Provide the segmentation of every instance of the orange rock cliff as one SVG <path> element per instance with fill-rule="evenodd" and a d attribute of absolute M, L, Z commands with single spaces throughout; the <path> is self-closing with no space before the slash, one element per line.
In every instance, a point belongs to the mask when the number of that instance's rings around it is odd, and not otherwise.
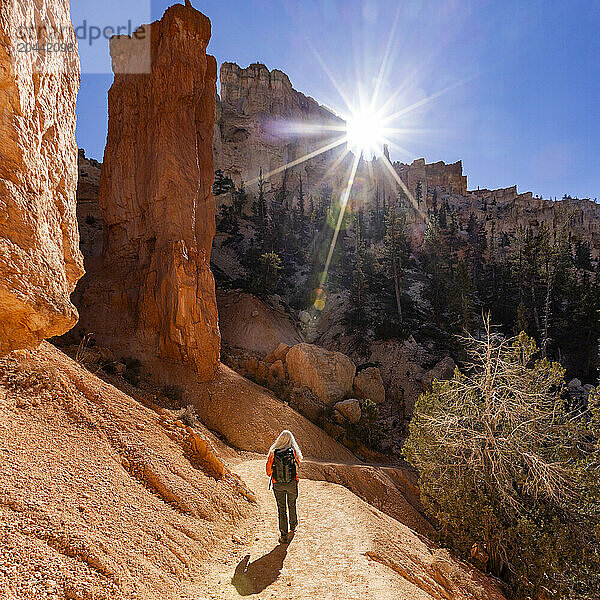
<path fill-rule="evenodd" d="M 80 72 L 77 52 L 67 53 L 64 58 L 16 51 L 16 31 L 21 24 L 47 19 L 62 27 L 73 44 L 75 37 L 70 21 L 68 0 L 36 0 L 16 3 L 3 2 L 0 6 L 0 177 L 0 356 L 13 349 L 35 347 L 45 338 L 63 333 L 77 322 L 77 311 L 68 298 L 83 272 L 83 261 L 79 249 L 79 237 L 75 215 L 77 176 L 77 151 L 75 139 L 75 104 L 79 86 Z"/>

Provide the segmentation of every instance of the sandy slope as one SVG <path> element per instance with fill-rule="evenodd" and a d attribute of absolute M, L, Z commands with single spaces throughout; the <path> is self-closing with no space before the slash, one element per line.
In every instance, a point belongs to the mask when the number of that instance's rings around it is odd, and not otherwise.
<path fill-rule="evenodd" d="M 211 426 L 227 428 L 230 436 L 259 448 L 287 423 L 295 425 L 306 448 L 313 448 L 321 460 L 306 461 L 301 469 L 300 528 L 290 547 L 278 546 L 275 503 L 264 473 L 264 456 L 240 452 L 225 445 L 201 424 L 190 428 L 132 388 L 135 399 L 103 381 L 45 342 L 37 351 L 17 351 L 0 360 L 0 598 L 10 600 L 196 600 L 250 596 L 264 599 L 391 599 L 502 600 L 491 580 L 432 544 L 415 531 L 429 528 L 415 506 L 414 490 L 401 471 L 354 462 L 349 452 L 257 386 L 235 386 L 239 379 L 226 372 L 208 393 Z M 232 424 L 248 422 L 263 426 L 252 440 L 252 427 L 234 432 Z"/>
<path fill-rule="evenodd" d="M 203 562 L 210 551 L 254 510 L 244 485 L 231 473 L 218 474 L 220 460 L 210 448 L 211 434 L 199 426 L 192 435 L 179 421 L 148 408 L 88 372 L 46 342 L 39 350 L 14 352 L 0 360 L 0 599 L 111 600 L 130 598 L 149 600 L 183 600 L 191 589 L 201 599 Z"/>

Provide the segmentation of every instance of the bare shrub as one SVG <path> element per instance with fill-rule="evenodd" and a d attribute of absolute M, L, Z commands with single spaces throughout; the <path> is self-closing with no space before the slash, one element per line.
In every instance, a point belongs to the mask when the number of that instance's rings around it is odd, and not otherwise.
<path fill-rule="evenodd" d="M 513 340 L 504 340 L 492 334 L 488 323 L 484 340 L 467 339 L 471 363 L 465 374 L 457 371 L 452 381 L 435 381 L 431 392 L 423 394 L 417 403 L 404 453 L 408 460 L 419 469 L 422 500 L 428 511 L 442 525 L 442 538 L 467 554 L 474 544 L 479 544 L 489 555 L 488 569 L 508 580 L 516 597 L 591 598 L 591 590 L 600 588 L 600 487 L 598 476 L 600 465 L 598 407 L 593 405 L 583 414 L 570 412 L 563 398 L 564 370 L 559 364 L 537 357 L 537 346 L 523 333 Z"/>

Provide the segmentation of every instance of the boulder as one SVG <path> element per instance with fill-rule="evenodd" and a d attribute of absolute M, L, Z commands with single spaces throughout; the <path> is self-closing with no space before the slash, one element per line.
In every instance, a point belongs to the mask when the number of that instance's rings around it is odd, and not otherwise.
<path fill-rule="evenodd" d="M 311 344 L 301 343 L 292 347 L 286 355 L 286 364 L 290 381 L 309 388 L 321 402 L 329 407 L 351 394 L 356 369 L 354 363 L 344 354 L 337 352 L 332 352 Z"/>
<path fill-rule="evenodd" d="M 352 424 L 356 424 L 360 421 L 362 414 L 360 403 L 359 399 L 349 399 L 336 403 L 334 407 L 335 411 L 342 415 L 346 420 Z"/>
<path fill-rule="evenodd" d="M 263 361 L 259 361 L 258 364 L 257 373 L 256 371 L 256 376 L 259 381 L 266 381 L 269 374 L 269 365 Z"/>
<path fill-rule="evenodd" d="M 83 273 L 83 262 L 79 247 L 79 237 L 76 218 L 77 148 L 75 140 L 75 108 L 80 79 L 80 70 L 76 40 L 70 19 L 69 3 L 65 0 L 22 0 L 18 2 L 3 2 L 0 9 L 0 195 L 0 356 L 18 348 L 35 348 L 43 339 L 64 333 L 75 325 L 78 315 L 69 297 Z M 18 30 L 41 23 L 51 23 L 55 31 L 62 31 L 64 44 L 74 44 L 75 52 L 17 52 Z M 40 38 L 38 44 L 48 41 Z"/>
<path fill-rule="evenodd" d="M 290 350 L 290 346 L 284 343 L 280 343 L 264 360 L 268 363 L 274 363 L 278 361 L 285 361 L 287 354 Z"/>
<path fill-rule="evenodd" d="M 100 178 L 98 199 L 104 225 L 104 241 L 102 255 L 95 266 L 91 264 L 78 292 L 82 328 L 93 332 L 99 344 L 113 348 L 118 354 L 135 357 L 148 365 L 156 379 L 173 380 L 179 364 L 191 367 L 202 381 L 211 380 L 219 364 L 220 339 L 214 281 L 210 268 L 210 253 L 215 230 L 215 207 L 212 189 L 214 174 L 212 150 L 216 89 L 216 60 L 205 52 L 212 31 L 209 19 L 191 7 L 177 4 L 168 8 L 161 20 L 145 27 L 145 38 L 150 40 L 150 71 L 132 75 L 147 48 L 133 36 L 114 36 L 109 43 L 115 77 L 108 98 L 109 118 L 107 143 Z"/>
<path fill-rule="evenodd" d="M 583 391 L 582 381 L 577 378 L 574 378 L 569 381 L 568 386 L 569 390 L 579 391 Z"/>
<path fill-rule="evenodd" d="M 421 379 L 424 389 L 429 390 L 434 380 L 447 380 L 452 378 L 456 367 L 454 360 L 450 357 L 445 357 L 431 369 L 423 375 Z"/>
<path fill-rule="evenodd" d="M 354 379 L 353 386 L 354 393 L 358 398 L 365 399 L 369 399 L 378 404 L 385 403 L 385 389 L 380 370 L 374 366 L 360 370 Z"/>

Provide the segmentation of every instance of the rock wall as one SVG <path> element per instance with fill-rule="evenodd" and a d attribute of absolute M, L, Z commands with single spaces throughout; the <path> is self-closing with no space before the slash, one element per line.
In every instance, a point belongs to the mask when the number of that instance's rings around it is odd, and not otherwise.
<path fill-rule="evenodd" d="M 75 191 L 77 183 L 77 148 L 75 142 L 75 105 L 80 79 L 79 62 L 68 0 L 22 0 L 0 4 L 0 356 L 18 348 L 34 348 L 45 338 L 64 333 L 77 322 L 77 311 L 68 298 L 83 271 L 75 213 Z M 64 29 L 65 42 L 74 44 L 74 51 L 40 55 L 36 53 L 17 52 L 17 28 L 41 23 L 51 23 Z"/>
<path fill-rule="evenodd" d="M 558 230 L 568 220 L 570 234 L 576 239 L 589 241 L 593 257 L 600 257 L 600 204 L 587 199 L 576 199 L 568 198 L 556 201 L 536 197 L 530 192 L 518 193 L 516 186 L 494 190 L 483 189 L 470 191 L 463 197 L 450 197 L 449 204 L 456 209 L 463 219 L 468 219 L 470 213 L 474 214 L 479 221 L 484 221 L 489 233 L 493 224 L 496 236 L 503 233 L 514 234 L 519 227 L 530 228 L 536 233 L 543 223 L 551 230 Z"/>
<path fill-rule="evenodd" d="M 300 131 L 312 125 L 343 127 L 344 121 L 309 97 L 295 90 L 286 74 L 278 70 L 269 71 L 265 65 L 255 63 L 244 69 L 233 63 L 224 62 L 220 68 L 221 97 L 217 105 L 214 145 L 215 167 L 231 177 L 237 185 L 250 182 L 258 177 L 261 167 L 264 175 L 322 147 L 343 136 L 343 131 Z M 335 174 L 328 176 L 327 171 L 341 153 L 341 146 L 289 169 L 286 175 L 286 188 L 293 193 L 296 189 L 302 176 L 304 192 L 308 194 L 328 181 L 334 188 L 341 185 Z M 278 189 L 282 184 L 285 173 L 281 172 L 266 179 L 266 191 Z M 249 191 L 256 193 L 255 187 Z"/>
<path fill-rule="evenodd" d="M 131 37 L 122 36 L 111 39 L 111 54 L 115 79 L 109 93 L 109 131 L 100 180 L 99 203 L 104 223 L 104 235 L 101 259 L 92 265 L 79 293 L 83 330 L 93 333 L 98 342 L 143 361 L 192 365 L 201 379 L 210 380 L 218 366 L 220 341 L 214 283 L 209 264 L 215 225 L 214 202 L 211 189 L 214 174 L 212 150 L 216 88 L 216 60 L 205 52 L 211 33 L 210 20 L 190 6 L 174 5 L 166 11 L 162 19 L 149 26 L 151 43 L 151 72 L 146 74 L 127 74 L 138 59 L 139 48 Z"/>

